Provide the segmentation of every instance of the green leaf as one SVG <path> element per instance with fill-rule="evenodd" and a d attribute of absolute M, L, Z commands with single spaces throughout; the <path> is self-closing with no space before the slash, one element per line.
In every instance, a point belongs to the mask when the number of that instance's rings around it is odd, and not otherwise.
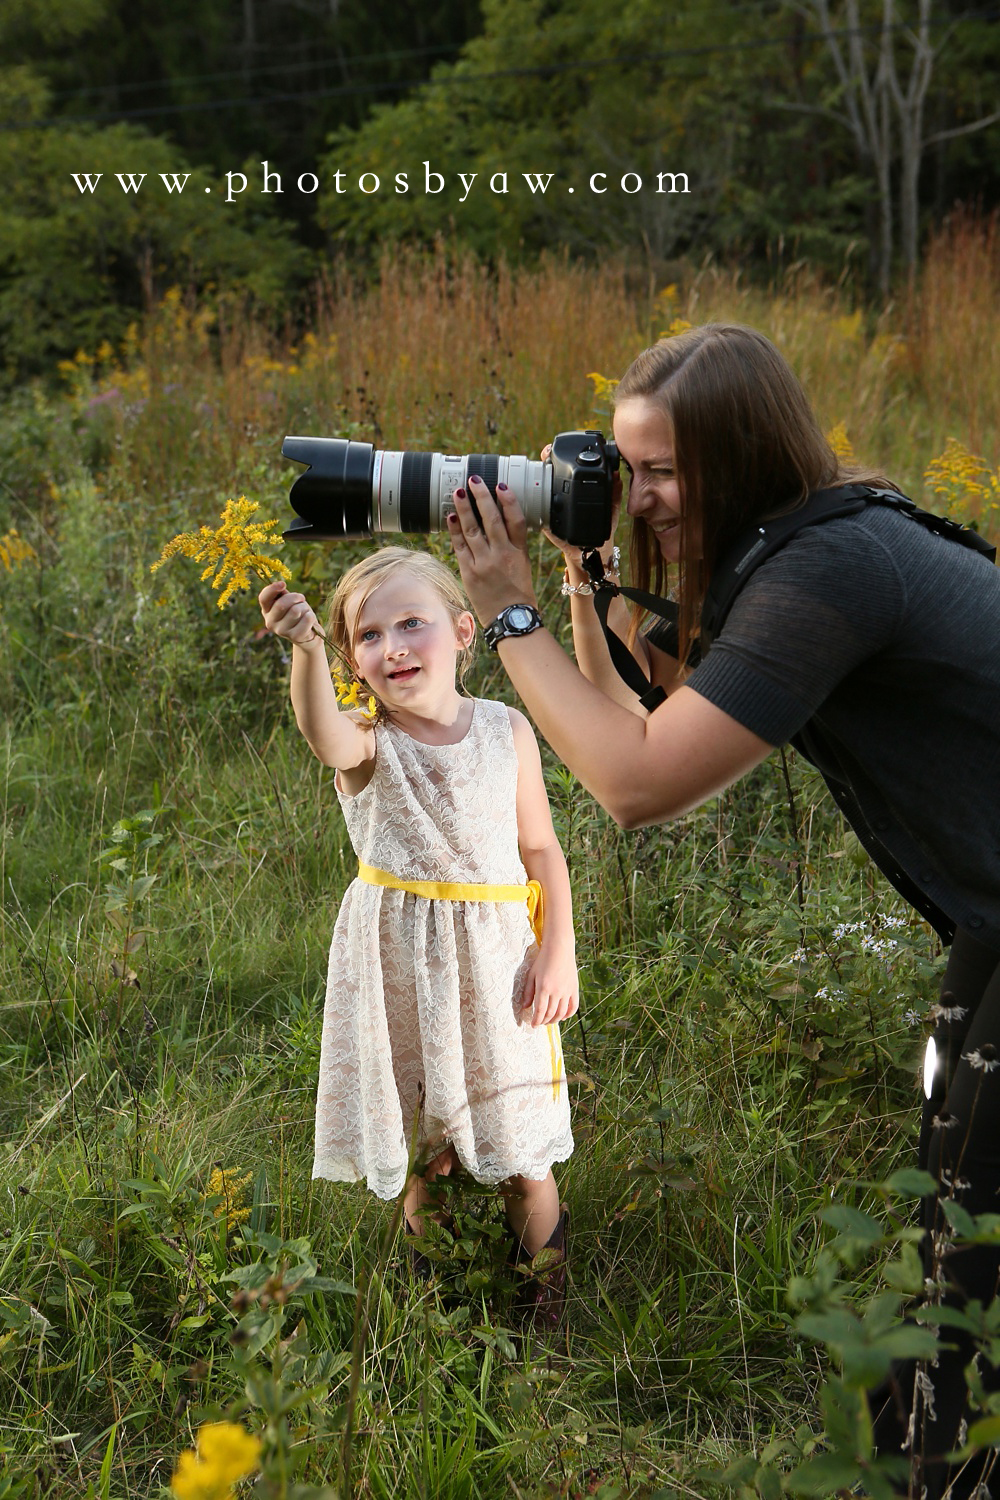
<path fill-rule="evenodd" d="M 781 1500 L 782 1488 L 780 1475 L 774 1468 L 762 1467 L 758 1472 L 756 1480 L 758 1493 L 762 1500 Z"/>
<path fill-rule="evenodd" d="M 881 1242 L 884 1236 L 884 1226 L 867 1214 L 846 1205 L 833 1204 L 819 1215 L 823 1221 L 839 1232 L 868 1245 L 875 1245 Z"/>
<path fill-rule="evenodd" d="M 1000 1445 L 1000 1416 L 992 1416 L 976 1422 L 969 1428 L 967 1436 L 967 1445 L 972 1448 L 979 1448 Z"/>
<path fill-rule="evenodd" d="M 933 1359 L 938 1352 L 938 1337 L 932 1330 L 911 1325 L 903 1325 L 879 1336 L 875 1344 L 877 1349 L 886 1353 L 893 1359 Z"/>
<path fill-rule="evenodd" d="M 916 1168 L 902 1168 L 892 1174 L 881 1186 L 903 1197 L 920 1198 L 936 1193 L 938 1188 L 936 1180 L 928 1173 Z"/>
<path fill-rule="evenodd" d="M 956 1235 L 964 1239 L 970 1239 L 974 1237 L 976 1232 L 976 1222 L 967 1210 L 954 1200 L 950 1199 L 941 1199 L 940 1207 Z"/>
<path fill-rule="evenodd" d="M 818 1500 L 826 1500 L 832 1491 L 849 1490 L 860 1478 L 860 1467 L 853 1458 L 837 1453 L 827 1453 L 809 1459 L 792 1471 L 787 1480 L 787 1487 L 792 1494 L 814 1497 Z"/>
<path fill-rule="evenodd" d="M 840 1346 L 864 1340 L 860 1322 L 854 1315 L 844 1310 L 834 1309 L 824 1313 L 807 1313 L 800 1316 L 795 1322 L 800 1331 L 819 1342 Z"/>

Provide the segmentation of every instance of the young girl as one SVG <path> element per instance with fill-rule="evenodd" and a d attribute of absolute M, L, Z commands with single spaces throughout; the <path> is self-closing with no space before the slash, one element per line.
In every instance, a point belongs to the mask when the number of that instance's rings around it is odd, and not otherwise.
<path fill-rule="evenodd" d="M 458 691 L 476 625 L 451 570 L 429 554 L 387 546 L 346 572 L 331 598 L 327 636 L 380 707 L 374 724 L 361 713 L 340 710 L 316 616 L 302 595 L 272 582 L 258 595 L 266 627 L 292 643 L 291 695 L 299 728 L 319 760 L 337 770 L 335 785 L 360 867 L 341 904 L 332 943 L 322 1041 L 313 1175 L 334 1180 L 366 1179 L 371 1190 L 387 1200 L 405 1189 L 404 1208 L 410 1233 L 419 1233 L 430 1180 L 461 1163 L 478 1182 L 498 1185 L 521 1258 L 550 1247 L 563 1257 L 565 1220 L 551 1168 L 574 1149 L 557 1023 L 577 1011 L 578 989 L 568 873 L 551 821 L 536 741 L 524 715 L 498 702 L 468 698 Z M 561 1278 L 551 1275 L 535 1288 L 539 1314 L 558 1317 Z M 525 871 L 544 899 L 544 930 L 536 940 L 531 924 Z M 414 1137 L 428 1166 L 420 1176 L 409 1172 Z"/>

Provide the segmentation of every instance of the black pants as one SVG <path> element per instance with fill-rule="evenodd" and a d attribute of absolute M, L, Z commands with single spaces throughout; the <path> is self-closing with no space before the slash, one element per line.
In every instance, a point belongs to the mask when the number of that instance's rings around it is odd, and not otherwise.
<path fill-rule="evenodd" d="M 1000 954 L 962 930 L 955 935 L 943 981 L 934 1040 L 938 1055 L 931 1093 L 924 1103 L 920 1142 L 920 1162 L 940 1183 L 940 1194 L 923 1201 L 925 1271 L 942 1275 L 947 1287 L 943 1300 L 956 1307 L 974 1298 L 987 1305 L 998 1292 L 1000 1249 L 976 1246 L 942 1254 L 941 1237 L 946 1225 L 938 1199 L 952 1197 L 972 1214 L 1000 1212 Z M 958 1446 L 963 1419 L 975 1420 L 967 1410 L 965 1369 L 976 1351 L 970 1334 L 944 1327 L 941 1340 L 956 1347 L 941 1351 L 937 1366 L 925 1369 L 934 1394 L 916 1398 L 916 1448 L 924 1448 L 926 1500 L 939 1500 L 951 1482 L 953 1500 L 966 1500 L 991 1469 L 990 1490 L 1000 1500 L 1000 1465 L 994 1468 L 995 1453 L 974 1460 L 961 1471 L 944 1463 L 941 1455 Z M 909 1361 L 901 1366 L 873 1406 L 876 1444 L 881 1452 L 899 1452 L 910 1424 L 916 1367 Z M 1000 1389 L 1000 1381 L 985 1363 L 981 1371 L 986 1389 Z"/>

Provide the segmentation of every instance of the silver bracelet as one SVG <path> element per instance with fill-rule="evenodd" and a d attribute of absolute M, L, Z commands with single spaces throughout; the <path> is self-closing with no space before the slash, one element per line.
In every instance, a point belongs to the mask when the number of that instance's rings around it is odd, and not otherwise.
<path fill-rule="evenodd" d="M 568 581 L 568 568 L 561 587 L 561 595 L 566 596 L 590 596 L 595 592 L 591 583 L 587 581 L 577 585 L 573 585 Z M 610 559 L 604 566 L 605 574 L 618 575 L 619 571 L 621 554 L 619 545 L 614 545 Z"/>

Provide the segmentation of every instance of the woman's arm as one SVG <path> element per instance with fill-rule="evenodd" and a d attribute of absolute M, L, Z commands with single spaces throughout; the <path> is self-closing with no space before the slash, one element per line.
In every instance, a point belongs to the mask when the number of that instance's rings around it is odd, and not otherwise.
<path fill-rule="evenodd" d="M 544 737 L 563 762 L 622 827 L 635 828 L 681 816 L 730 785 L 767 756 L 773 747 L 687 686 L 680 687 L 650 715 L 642 720 L 587 680 L 545 629 L 501 641 L 499 649 L 504 666 Z M 456 555 L 469 598 L 484 624 L 511 603 L 535 603 L 523 516 L 513 499 L 505 499 L 503 516 L 484 486 L 475 490 L 483 527 L 479 529 L 467 497 L 456 494 L 456 514 L 448 520 Z"/>
<path fill-rule="evenodd" d="M 266 628 L 292 644 L 291 697 L 298 727 L 315 755 L 324 764 L 347 772 L 370 765 L 374 761 L 375 745 L 373 730 L 339 709 L 323 640 L 316 633 L 319 627 L 315 614 L 302 595 L 288 592 L 283 581 L 267 584 L 258 596 Z M 345 790 L 352 792 L 362 789 L 364 779 L 357 787 L 345 778 Z"/>
<path fill-rule="evenodd" d="M 532 1025 L 550 1024 L 570 1017 L 578 1009 L 578 985 L 570 884 L 566 862 L 553 828 L 537 744 L 529 723 L 517 709 L 509 710 L 518 765 L 517 818 L 519 848 L 528 878 L 540 882 L 544 900 L 544 922 L 540 950 L 526 980 L 522 998 L 524 1007 L 532 1007 Z"/>
<path fill-rule="evenodd" d="M 623 681 L 612 661 L 592 595 L 570 595 L 574 654 L 583 675 L 609 697 L 641 718 L 647 717 L 636 695 Z M 660 685 L 669 693 L 676 684 L 678 662 L 652 645 L 639 633 L 631 649 L 633 657 L 652 683 Z M 608 625 L 625 644 L 630 623 L 630 610 L 619 595 L 611 600 L 608 615 Z M 570 584 L 575 586 L 590 579 L 584 569 L 567 553 L 567 570 Z"/>

